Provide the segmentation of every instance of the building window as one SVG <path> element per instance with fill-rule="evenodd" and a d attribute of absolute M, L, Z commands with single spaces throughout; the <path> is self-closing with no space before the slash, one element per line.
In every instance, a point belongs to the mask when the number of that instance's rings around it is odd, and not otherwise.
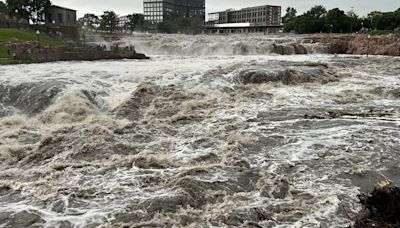
<path fill-rule="evenodd" d="M 47 16 L 48 19 L 47 20 L 48 23 L 52 23 L 52 14 L 50 13 L 48 13 Z"/>
<path fill-rule="evenodd" d="M 61 25 L 63 22 L 63 16 L 60 12 L 58 15 L 58 20 Z"/>

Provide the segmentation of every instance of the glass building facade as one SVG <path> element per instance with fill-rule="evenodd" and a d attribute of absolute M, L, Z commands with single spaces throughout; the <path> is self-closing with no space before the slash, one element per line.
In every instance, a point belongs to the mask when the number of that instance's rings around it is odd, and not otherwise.
<path fill-rule="evenodd" d="M 198 17 L 204 20 L 205 16 L 205 0 L 144 0 L 144 16 L 145 22 L 149 25 L 156 24 L 163 21 L 172 20 L 179 17 Z"/>

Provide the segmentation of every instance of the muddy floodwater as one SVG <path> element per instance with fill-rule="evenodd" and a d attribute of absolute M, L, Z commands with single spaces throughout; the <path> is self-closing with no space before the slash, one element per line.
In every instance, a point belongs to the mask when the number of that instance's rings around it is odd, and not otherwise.
<path fill-rule="evenodd" d="M 258 36 L 197 36 L 138 35 L 120 42 L 134 46 L 139 51 L 152 56 L 148 61 L 131 60 L 84 62 L 64 62 L 11 66 L 0 66 L 0 227 L 261 227 L 348 227 L 361 208 L 356 195 L 372 189 L 377 180 L 388 179 L 399 185 L 400 174 L 400 58 L 372 56 L 328 55 L 324 45 L 306 43 L 301 45 L 296 37 L 287 38 Z"/>

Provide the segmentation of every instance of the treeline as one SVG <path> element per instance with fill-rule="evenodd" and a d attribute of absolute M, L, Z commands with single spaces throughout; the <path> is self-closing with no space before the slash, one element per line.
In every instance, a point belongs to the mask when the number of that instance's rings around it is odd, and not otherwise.
<path fill-rule="evenodd" d="M 1 1 L 0 2 L 0 13 L 7 13 L 7 7 L 5 3 Z"/>
<path fill-rule="evenodd" d="M 29 0 L 6 0 L 5 2 L 1 1 L 0 4 L 0 12 L 6 13 L 9 15 L 17 17 L 19 19 L 24 19 L 28 21 L 32 21 L 36 25 L 40 23 L 45 21 L 45 9 L 51 6 L 50 0 L 33 0 L 35 1 Z"/>
<path fill-rule="evenodd" d="M 172 19 L 166 20 L 157 24 L 157 28 L 158 32 L 165 33 L 176 33 L 193 34 L 197 34 L 202 33 L 202 32 L 204 28 L 204 22 L 201 18 L 197 17 L 170 17 L 174 19 Z"/>
<path fill-rule="evenodd" d="M 303 14 L 298 16 L 295 8 L 287 7 L 286 14 L 282 19 L 284 24 L 284 32 L 293 32 L 302 34 L 305 33 L 333 32 L 334 33 L 348 33 L 357 32 L 363 30 L 392 30 L 390 31 L 398 30 L 400 25 L 400 8 L 393 12 L 380 12 L 376 11 L 372 12 L 366 17 L 360 17 L 352 10 L 346 13 L 338 8 L 335 8 L 327 11 L 325 7 L 318 5 L 320 6 L 315 6 Z"/>
<path fill-rule="evenodd" d="M 139 14 L 133 14 L 127 15 L 127 19 L 124 23 L 120 23 L 119 16 L 113 11 L 106 11 L 100 16 L 93 14 L 86 14 L 81 18 L 78 19 L 78 22 L 83 28 L 91 30 L 96 30 L 100 29 L 100 30 L 112 32 L 118 30 L 130 31 L 131 33 L 137 30 L 142 29 L 143 23 L 143 18 L 140 17 Z"/>

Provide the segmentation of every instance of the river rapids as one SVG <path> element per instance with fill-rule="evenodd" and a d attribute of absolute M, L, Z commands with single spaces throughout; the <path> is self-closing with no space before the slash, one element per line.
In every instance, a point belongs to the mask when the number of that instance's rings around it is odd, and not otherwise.
<path fill-rule="evenodd" d="M 135 60 L 80 62 L 62 62 L 0 67 L 0 227 L 257 227 L 348 227 L 361 208 L 356 195 L 372 189 L 377 180 L 388 179 L 398 184 L 400 177 L 400 59 L 395 57 L 336 55 L 325 55 L 327 48 L 319 44 L 300 44 L 296 38 L 253 36 L 231 36 L 137 35 L 118 42 L 134 46 L 139 51 L 151 56 L 150 60 Z"/>

